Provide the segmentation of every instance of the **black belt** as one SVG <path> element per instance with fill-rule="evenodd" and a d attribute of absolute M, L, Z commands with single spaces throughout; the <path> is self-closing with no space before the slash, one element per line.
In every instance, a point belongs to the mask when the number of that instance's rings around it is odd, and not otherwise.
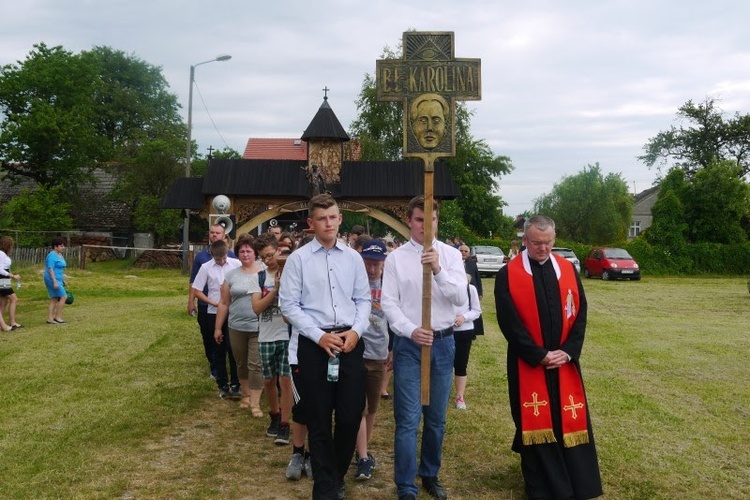
<path fill-rule="evenodd" d="M 448 328 L 441 330 L 434 330 L 433 333 L 434 338 L 441 339 L 452 336 L 454 332 L 453 327 L 448 327 Z"/>
<path fill-rule="evenodd" d="M 325 328 L 321 328 L 321 330 L 327 333 L 338 333 L 346 331 L 351 330 L 351 326 L 345 326 L 343 327 Z"/>

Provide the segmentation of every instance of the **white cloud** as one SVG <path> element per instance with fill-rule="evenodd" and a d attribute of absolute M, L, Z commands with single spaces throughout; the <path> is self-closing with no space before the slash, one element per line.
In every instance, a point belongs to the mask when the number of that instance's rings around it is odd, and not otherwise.
<path fill-rule="evenodd" d="M 577 173 L 584 165 L 600 161 L 604 172 L 619 171 L 640 190 L 649 187 L 655 175 L 636 159 L 647 139 L 674 123 L 677 109 L 688 100 L 701 101 L 707 96 L 717 97 L 724 112 L 750 113 L 750 39 L 745 34 L 750 5 L 740 0 L 704 2 L 621 0 L 594 3 L 584 0 L 520 2 L 436 0 L 428 5 L 398 1 L 358 2 L 347 0 L 252 2 L 229 0 L 212 4 L 196 0 L 173 2 L 111 0 L 103 3 L 89 0 L 0 0 L 4 23 L 0 36 L 0 65 L 24 59 L 34 43 L 43 42 L 75 52 L 106 44 L 160 67 L 187 113 L 189 65 L 226 53 L 233 55 L 230 61 L 197 67 L 196 80 L 215 127 L 198 97 L 194 97 L 194 137 L 202 148 L 223 147 L 222 137 L 232 148 L 243 151 L 248 137 L 299 137 L 321 104 L 324 85 L 331 89 L 328 100 L 344 127 L 348 127 L 356 114 L 355 102 L 365 73 L 372 73 L 384 47 L 398 48 L 404 30 L 455 31 L 456 56 L 482 58 L 482 101 L 468 103 L 475 112 L 471 127 L 474 138 L 487 140 L 495 153 L 509 156 L 517 169 L 501 181 L 500 193 L 510 204 L 508 214 L 530 209 L 530 202 L 566 175 Z"/>

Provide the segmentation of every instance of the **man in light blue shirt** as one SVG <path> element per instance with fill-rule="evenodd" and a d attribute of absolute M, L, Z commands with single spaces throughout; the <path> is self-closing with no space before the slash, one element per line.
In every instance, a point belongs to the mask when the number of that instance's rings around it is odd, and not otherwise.
<path fill-rule="evenodd" d="M 321 194 L 310 199 L 308 224 L 316 234 L 313 240 L 290 255 L 284 268 L 279 289 L 279 304 L 283 315 L 293 325 L 288 354 L 294 383 L 305 406 L 314 479 L 313 498 L 344 498 L 344 477 L 351 462 L 364 405 L 365 389 L 365 376 L 363 360 L 364 342 L 359 340 L 368 325 L 371 306 L 371 292 L 363 260 L 357 252 L 338 241 L 337 236 L 342 217 L 335 200 L 328 194 Z M 338 382 L 327 381 L 328 361 L 338 356 L 340 362 Z M 332 427 L 332 415 L 335 420 L 335 433 Z"/>

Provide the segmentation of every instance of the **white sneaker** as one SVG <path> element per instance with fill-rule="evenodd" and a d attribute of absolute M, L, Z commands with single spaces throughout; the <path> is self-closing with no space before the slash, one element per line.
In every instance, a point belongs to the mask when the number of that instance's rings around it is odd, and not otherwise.
<path fill-rule="evenodd" d="M 464 398 L 457 398 L 456 401 L 456 408 L 460 410 L 465 410 L 468 408 L 467 407 L 463 399 Z"/>

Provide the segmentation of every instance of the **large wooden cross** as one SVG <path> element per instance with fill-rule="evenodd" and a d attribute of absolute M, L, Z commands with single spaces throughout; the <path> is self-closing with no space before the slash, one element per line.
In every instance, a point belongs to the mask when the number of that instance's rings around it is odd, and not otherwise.
<path fill-rule="evenodd" d="M 424 251 L 428 250 L 432 245 L 434 234 L 432 223 L 434 186 L 434 165 L 437 158 L 455 156 L 455 101 L 460 100 L 481 100 L 481 59 L 454 58 L 454 32 L 403 32 L 403 59 L 385 59 L 376 61 L 376 84 L 378 101 L 403 101 L 403 156 L 423 158 L 424 166 L 424 186 L 425 208 Z M 423 272 L 422 328 L 431 330 L 432 271 L 429 265 L 424 265 Z M 421 403 L 429 406 L 431 348 L 423 345 L 421 367 Z"/>

